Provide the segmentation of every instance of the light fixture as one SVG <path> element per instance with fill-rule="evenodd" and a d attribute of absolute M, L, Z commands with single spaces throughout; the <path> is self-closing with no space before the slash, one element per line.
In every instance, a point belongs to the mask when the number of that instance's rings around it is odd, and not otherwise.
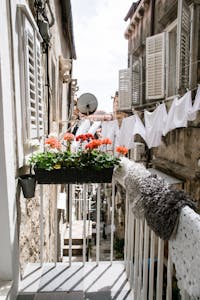
<path fill-rule="evenodd" d="M 72 79 L 71 82 L 72 87 L 76 87 L 77 83 L 77 79 Z"/>
<path fill-rule="evenodd" d="M 79 87 L 78 89 L 77 83 L 77 79 L 71 79 L 71 88 L 73 93 L 76 93 L 74 92 L 78 91 Z"/>

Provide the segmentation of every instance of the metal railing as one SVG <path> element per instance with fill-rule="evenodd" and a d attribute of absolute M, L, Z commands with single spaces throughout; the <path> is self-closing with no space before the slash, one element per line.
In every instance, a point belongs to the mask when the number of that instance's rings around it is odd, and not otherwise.
<path fill-rule="evenodd" d="M 157 237 L 153 231 L 148 226 L 146 220 L 142 219 L 136 219 L 132 211 L 132 204 L 128 202 L 128 197 L 125 198 L 125 229 L 124 260 L 125 268 L 130 285 L 133 291 L 134 299 L 153 300 L 160 300 L 162 299 L 173 300 L 172 293 L 172 279 L 175 278 L 175 271 L 170 256 L 168 248 L 168 243 Z M 86 235 L 87 225 L 87 212 L 90 205 L 87 203 L 88 199 L 88 185 L 84 184 L 82 189 L 81 202 L 82 200 L 83 233 L 83 249 L 82 262 L 84 266 L 87 259 L 87 239 Z M 98 183 L 97 188 L 96 215 L 96 264 L 98 265 L 100 261 L 100 246 L 101 224 L 100 220 L 101 202 L 101 191 L 102 185 Z M 113 248 L 114 242 L 115 201 L 115 180 L 113 179 L 112 185 L 111 208 L 111 214 L 110 218 L 111 222 L 110 243 L 110 263 L 112 264 L 114 257 L 114 252 Z M 73 263 L 72 258 L 72 250 L 73 246 L 72 231 L 73 220 L 72 216 L 73 200 L 73 185 L 69 184 L 69 220 L 68 224 L 69 228 L 69 249 L 68 253 L 69 259 L 69 267 Z M 41 266 L 43 263 L 43 249 L 44 245 L 43 218 L 43 188 L 41 184 L 40 191 L 40 258 Z M 190 299 L 190 298 L 185 291 L 181 291 L 181 299 L 186 300 Z M 55 226 L 57 229 L 57 218 L 55 218 Z M 55 253 L 55 264 L 57 261 L 57 253 Z M 57 242 L 57 236 L 55 236 L 55 242 Z"/>
<path fill-rule="evenodd" d="M 156 236 L 154 232 L 148 227 L 146 220 L 135 218 L 132 209 L 131 204 L 126 200 L 125 231 L 125 268 L 129 282 L 133 291 L 134 299 L 141 300 L 154 300 L 152 299 L 160 300 L 164 299 L 169 300 L 173 300 L 172 289 L 172 279 L 176 280 L 175 278 L 176 274 L 171 259 L 168 247 L 168 242 L 163 240 Z M 180 291 L 181 299 L 186 300 L 190 299 L 186 291 Z"/>
<path fill-rule="evenodd" d="M 79 220 L 81 220 L 83 228 L 82 229 L 82 262 L 84 266 L 87 260 L 87 255 L 88 239 L 87 234 L 89 231 L 90 214 L 89 209 L 91 205 L 88 195 L 88 184 L 83 184 L 80 192 L 79 203 Z M 68 199 L 68 220 L 67 224 L 68 230 L 68 258 L 69 266 L 71 266 L 73 262 L 73 221 L 74 216 L 73 207 L 77 199 L 75 199 L 75 185 L 69 184 L 65 189 L 66 191 L 69 190 Z M 100 261 L 100 252 L 101 228 L 101 218 L 100 220 L 101 212 L 101 192 L 102 184 L 96 184 L 96 198 L 97 196 L 96 205 L 96 223 L 95 234 L 96 238 L 95 242 L 96 254 L 96 264 L 98 265 Z M 44 203 L 43 185 L 40 185 L 40 264 L 43 265 L 44 261 L 44 207 L 43 209 Z M 113 258 L 114 231 L 114 212 L 115 198 L 114 191 L 115 187 L 113 182 L 112 187 L 113 191 L 111 205 L 111 211 L 110 240 L 110 261 L 112 264 Z M 54 262 L 56 263 L 58 259 L 58 253 L 57 249 L 61 248 L 61 252 L 64 245 L 64 232 L 59 233 L 62 237 L 58 238 L 58 224 L 57 211 L 55 211 L 55 222 L 54 226 L 55 230 L 55 253 Z M 60 240 L 61 244 L 59 248 L 57 244 Z"/>

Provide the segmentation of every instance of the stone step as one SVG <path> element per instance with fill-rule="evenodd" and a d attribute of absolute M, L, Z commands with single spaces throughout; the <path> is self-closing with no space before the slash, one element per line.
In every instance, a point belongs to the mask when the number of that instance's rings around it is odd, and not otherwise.
<path fill-rule="evenodd" d="M 72 245 L 83 245 L 83 239 L 82 238 L 78 238 L 74 239 L 73 237 L 72 241 Z M 69 245 L 69 240 L 70 239 L 66 238 L 64 240 L 64 245 Z"/>
<path fill-rule="evenodd" d="M 82 256 L 83 254 L 83 245 L 72 245 L 72 256 Z M 63 254 L 64 256 L 68 256 L 69 254 L 69 245 L 64 245 L 63 248 Z"/>

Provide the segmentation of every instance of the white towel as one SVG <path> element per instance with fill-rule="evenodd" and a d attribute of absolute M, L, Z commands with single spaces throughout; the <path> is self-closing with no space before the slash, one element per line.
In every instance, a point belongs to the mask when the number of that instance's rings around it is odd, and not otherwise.
<path fill-rule="evenodd" d="M 115 149 L 116 140 L 117 134 L 118 136 L 119 128 L 118 122 L 117 120 L 113 120 L 111 121 L 103 121 L 102 124 L 102 130 L 101 135 L 102 133 L 102 138 L 109 138 L 111 140 L 112 144 L 113 145 L 107 145 L 106 149 L 111 150 Z"/>
<path fill-rule="evenodd" d="M 94 122 L 89 129 L 88 132 L 89 133 L 94 135 L 99 127 L 101 126 L 101 121 L 94 121 Z"/>
<path fill-rule="evenodd" d="M 119 134 L 117 138 L 117 145 L 121 145 L 126 147 L 126 148 L 130 149 L 134 147 L 134 138 L 135 134 L 140 134 L 145 141 L 146 135 L 146 133 L 145 128 L 143 124 L 138 115 L 133 115 L 129 117 L 123 119 L 122 122 L 120 129 Z"/>
<path fill-rule="evenodd" d="M 189 121 L 193 121 L 195 120 L 197 115 L 197 111 L 200 110 L 200 85 L 199 83 L 198 87 L 194 102 L 192 107 L 191 110 L 188 115 L 188 119 Z"/>
<path fill-rule="evenodd" d="M 144 114 L 146 133 L 146 142 L 148 146 L 148 148 L 156 147 L 160 145 L 161 143 L 161 139 L 163 131 L 164 130 L 167 118 L 167 112 L 165 104 L 164 103 L 160 105 L 152 112 L 150 112 L 145 110 Z"/>
<path fill-rule="evenodd" d="M 78 129 L 76 133 L 76 137 L 77 136 L 81 134 L 86 134 L 88 131 L 90 127 L 90 120 L 86 119 L 84 119 L 83 121 L 82 119 L 80 126 L 79 125 Z"/>
<path fill-rule="evenodd" d="M 181 211 L 178 227 L 176 235 L 174 239 L 169 241 L 169 249 L 172 261 L 175 265 L 176 272 L 176 276 L 178 280 L 178 285 L 181 290 L 186 290 L 189 295 L 195 297 L 200 296 L 200 215 L 196 213 L 189 207 L 185 206 Z"/>
<path fill-rule="evenodd" d="M 192 108 L 191 91 L 189 91 L 181 98 L 180 99 L 176 98 L 173 101 L 167 116 L 166 125 L 164 130 L 163 131 L 163 135 L 165 135 L 170 131 L 176 128 L 187 127 L 188 121 L 188 114 L 191 110 Z"/>

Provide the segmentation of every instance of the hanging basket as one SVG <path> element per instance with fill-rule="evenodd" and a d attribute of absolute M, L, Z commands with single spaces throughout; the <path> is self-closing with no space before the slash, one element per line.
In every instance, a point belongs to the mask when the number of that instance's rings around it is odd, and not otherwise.
<path fill-rule="evenodd" d="M 89 169 L 67 168 L 56 169 L 54 170 L 48 171 L 44 169 L 41 169 L 34 167 L 36 181 L 40 184 L 66 184 L 73 183 L 71 184 L 82 183 L 107 183 L 112 181 L 113 169 L 114 168 L 107 168 L 99 170 Z"/>
<path fill-rule="evenodd" d="M 24 174 L 26 175 L 22 175 L 17 179 L 19 180 L 19 184 L 21 185 L 24 198 L 33 198 L 35 195 L 36 180 L 35 175 L 31 174 Z"/>

